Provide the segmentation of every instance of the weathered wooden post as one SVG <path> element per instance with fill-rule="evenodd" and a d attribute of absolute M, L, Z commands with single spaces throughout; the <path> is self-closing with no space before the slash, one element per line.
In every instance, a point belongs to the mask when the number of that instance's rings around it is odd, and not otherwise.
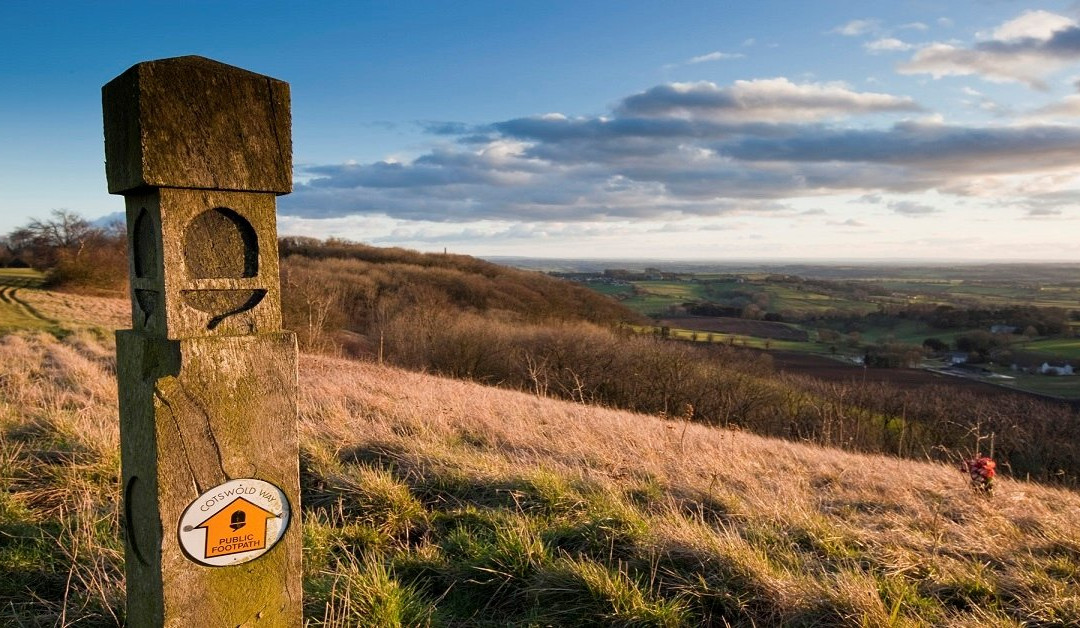
<path fill-rule="evenodd" d="M 127 535 L 126 553 L 128 626 L 301 626 L 301 544 L 296 413 L 297 348 L 294 334 L 282 331 L 274 196 L 291 192 L 291 127 L 288 83 L 199 57 L 181 57 L 138 63 L 103 87 L 106 169 L 109 193 L 125 195 L 134 329 L 117 332 L 117 372 L 120 392 L 121 444 Z"/>

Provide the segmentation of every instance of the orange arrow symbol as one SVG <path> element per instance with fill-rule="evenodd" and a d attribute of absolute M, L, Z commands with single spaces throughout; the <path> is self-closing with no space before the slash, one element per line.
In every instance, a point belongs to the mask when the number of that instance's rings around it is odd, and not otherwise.
<path fill-rule="evenodd" d="M 262 508 L 239 496 L 212 516 L 195 527 L 206 529 L 205 553 L 204 558 L 230 555 L 266 548 L 267 525 L 266 520 L 280 516 Z"/>

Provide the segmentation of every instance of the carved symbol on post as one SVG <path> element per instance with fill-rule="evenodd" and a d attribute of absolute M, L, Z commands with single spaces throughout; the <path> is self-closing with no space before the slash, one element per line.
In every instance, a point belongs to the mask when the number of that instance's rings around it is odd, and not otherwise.
<path fill-rule="evenodd" d="M 206 328 L 212 330 L 227 317 L 247 311 L 258 305 L 266 294 L 266 289 L 243 288 L 240 281 L 231 287 L 221 287 L 221 280 L 230 279 L 237 280 L 254 278 L 258 275 L 259 247 L 257 234 L 248 221 L 235 211 L 219 207 L 199 213 L 187 226 L 184 234 L 183 255 L 188 274 L 195 288 L 181 291 L 184 302 L 192 308 L 213 315 Z"/>
<path fill-rule="evenodd" d="M 141 279 L 153 278 L 158 256 L 158 249 L 155 228 L 147 211 L 144 206 L 139 211 L 134 223 L 133 232 L 133 269 L 136 278 Z M 149 319 L 155 311 L 158 295 L 157 291 L 140 288 L 134 290 L 137 304 L 143 316 L 142 325 L 147 325 Z"/>

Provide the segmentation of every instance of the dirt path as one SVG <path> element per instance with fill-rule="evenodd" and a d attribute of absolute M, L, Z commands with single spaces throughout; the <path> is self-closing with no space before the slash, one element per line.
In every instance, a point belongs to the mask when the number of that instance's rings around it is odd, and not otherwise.
<path fill-rule="evenodd" d="M 0 329 L 49 329 L 57 326 L 57 322 L 43 315 L 30 305 L 21 297 L 20 291 L 31 289 L 24 286 L 32 285 L 32 279 L 21 277 L 6 277 L 0 276 Z"/>

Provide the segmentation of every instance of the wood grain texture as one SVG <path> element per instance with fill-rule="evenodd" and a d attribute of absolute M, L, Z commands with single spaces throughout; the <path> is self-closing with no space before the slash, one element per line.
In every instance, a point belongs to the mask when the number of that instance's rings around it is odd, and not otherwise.
<path fill-rule="evenodd" d="M 109 193 L 120 194 L 147 187 L 172 187 L 288 194 L 292 188 L 292 157 L 290 95 L 288 83 L 198 56 L 186 56 L 139 63 L 102 87 L 105 139 L 106 173 Z"/>
<path fill-rule="evenodd" d="M 245 626 L 292 627 L 301 626 L 301 532 L 296 415 L 297 352 L 294 334 L 284 333 L 175 341 L 127 330 L 117 332 L 118 378 L 123 384 L 120 390 L 122 470 L 126 492 L 128 625 L 192 627 Z M 266 480 L 282 488 L 291 503 L 292 519 L 282 540 L 266 554 L 250 562 L 228 567 L 205 567 L 187 558 L 180 549 L 177 527 L 183 512 L 201 493 L 230 479 L 250 477 Z"/>

